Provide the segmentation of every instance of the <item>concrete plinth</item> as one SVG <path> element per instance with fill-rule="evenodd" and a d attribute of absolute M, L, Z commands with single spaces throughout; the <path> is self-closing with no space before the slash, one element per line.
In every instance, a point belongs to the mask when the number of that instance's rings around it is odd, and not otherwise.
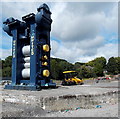
<path fill-rule="evenodd" d="M 37 107 L 40 107 L 46 110 L 54 111 L 70 109 L 74 109 L 79 107 L 82 108 L 93 108 L 97 105 L 104 103 L 117 103 L 118 101 L 118 96 L 119 90 L 118 92 L 117 82 L 111 82 L 109 87 L 108 83 L 105 88 L 105 85 L 104 87 L 93 85 L 86 85 L 80 86 L 82 85 L 72 86 L 64 86 L 60 87 L 57 89 L 48 89 L 40 91 L 29 91 L 11 90 L 6 90 L 2 89 L 2 101 L 7 102 L 25 104 L 26 106 L 29 105 L 33 105 Z M 111 86 L 115 85 L 114 86 L 114 87 Z"/>

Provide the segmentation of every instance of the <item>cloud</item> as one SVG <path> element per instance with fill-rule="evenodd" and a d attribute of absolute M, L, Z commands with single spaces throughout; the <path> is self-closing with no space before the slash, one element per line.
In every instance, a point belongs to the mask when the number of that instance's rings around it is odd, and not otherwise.
<path fill-rule="evenodd" d="M 97 55 L 95 56 L 103 56 L 107 58 L 108 60 L 109 57 L 113 57 L 116 56 L 117 58 L 118 54 L 118 44 L 114 44 L 110 43 L 109 44 L 105 44 L 104 46 L 99 48 L 97 51 Z"/>
<path fill-rule="evenodd" d="M 67 41 L 71 40 L 72 41 L 79 40 L 83 40 L 87 38 L 94 38 L 100 31 L 103 27 L 107 29 L 108 30 L 113 30 L 113 28 L 116 29 L 117 23 L 117 4 L 113 3 L 78 3 L 74 2 L 76 3 L 61 3 L 54 5 L 53 10 L 53 24 L 52 35 L 64 41 L 66 40 Z M 60 6 L 62 6 L 60 10 L 55 8 L 60 8 Z"/>
<path fill-rule="evenodd" d="M 52 53 L 53 54 L 57 53 L 57 52 L 59 49 L 60 45 L 57 41 L 53 40 L 51 40 Z"/>
<path fill-rule="evenodd" d="M 82 62 L 86 62 L 97 57 L 102 56 L 106 57 L 107 59 L 112 56 L 117 56 L 117 43 L 112 44 L 112 41 L 115 40 L 117 33 L 117 25 L 118 25 L 117 21 L 118 17 L 117 15 L 118 9 L 117 11 L 118 6 L 117 3 L 105 3 L 91 2 L 93 3 L 87 2 L 88 3 L 82 2 L 51 2 L 53 3 L 48 3 L 51 9 L 52 13 L 52 18 L 53 20 L 51 32 L 51 37 L 53 37 L 61 41 L 60 43 L 55 40 L 51 40 L 52 52 L 53 53 L 51 53 L 53 57 L 57 57 L 65 59 L 71 62 L 81 61 Z M 27 2 L 23 3 L 18 2 L 16 3 L 3 3 L 2 5 L 2 9 L 4 14 L 2 19 L 6 18 L 9 16 L 13 16 L 16 18 L 21 19 L 22 16 L 28 14 L 32 12 L 36 13 L 36 9 L 41 3 L 34 2 L 34 3 Z M 108 40 L 107 44 L 105 44 L 106 38 L 106 36 L 110 36 Z M 116 33 L 116 35 L 112 36 L 113 33 Z M 4 52 L 10 52 L 6 50 L 5 50 Z M 8 45 L 4 43 L 5 47 L 6 46 Z M 3 56 L 4 57 L 7 55 Z"/>
<path fill-rule="evenodd" d="M 1 58 L 0 56 L 1 59 L 5 59 L 7 56 L 11 56 L 12 54 L 12 49 L 0 49 L 0 54 Z"/>
<path fill-rule="evenodd" d="M 86 50 L 81 49 L 83 48 L 79 48 L 75 47 L 77 48 L 71 48 L 70 46 L 71 50 L 67 48 L 62 46 L 58 47 L 57 52 L 53 53 L 55 52 L 53 52 L 55 44 L 53 44 L 52 52 L 52 56 L 59 58 L 62 58 L 67 60 L 72 63 L 79 62 L 87 62 L 96 58 L 96 57 L 100 57 L 102 56 L 106 58 L 107 60 L 111 57 L 113 56 L 118 57 L 118 44 L 114 44 L 108 43 L 110 44 L 106 44 L 101 47 L 100 47 L 96 49 L 94 49 L 94 48 L 88 51 Z M 91 54 L 93 55 L 90 55 Z"/>
<path fill-rule="evenodd" d="M 12 46 L 12 37 L 8 36 L 7 33 L 6 33 L 2 31 L 2 41 L 0 43 L 0 47 L 1 45 L 3 49 L 10 49 Z"/>
<path fill-rule="evenodd" d="M 13 17 L 17 19 L 22 20 L 22 18 L 23 16 L 28 14 L 31 13 L 36 13 L 37 11 L 37 7 L 38 9 L 39 5 L 43 4 L 39 2 L 40 3 L 34 2 L 35 3 L 31 2 L 2 2 L 2 16 L 5 21 L 6 18 Z"/>
<path fill-rule="evenodd" d="M 118 4 L 117 3 L 112 5 L 114 6 L 109 8 L 111 8 L 110 13 L 109 11 L 105 19 L 104 26 L 105 29 L 110 32 L 114 32 L 118 33 Z"/>
<path fill-rule="evenodd" d="M 73 62 L 81 60 L 79 61 L 88 61 L 96 57 L 101 56 L 105 56 L 108 60 L 108 57 L 113 56 L 117 56 L 116 54 L 117 50 L 111 47 L 113 47 L 116 45 L 117 48 L 117 44 L 110 44 L 111 41 L 113 41 L 113 37 L 111 34 L 115 32 L 117 36 L 117 17 L 118 19 L 117 12 L 117 7 L 118 7 L 116 3 L 61 3 L 57 4 L 57 2 L 53 7 L 53 15 L 52 17 L 54 21 L 53 20 L 52 29 L 52 36 L 56 37 L 62 41 L 62 44 L 57 44 L 57 46 L 60 45 L 57 50 L 57 52 L 53 51 L 52 54 L 53 55 L 60 58 L 66 58 L 68 61 Z M 105 32 L 109 37 L 110 35 L 110 39 L 107 39 L 107 44 L 105 44 L 106 36 Z M 56 8 L 61 8 L 59 12 L 59 9 Z M 54 43 L 53 48 L 56 44 Z M 116 37 L 115 34 L 114 37 Z M 55 49 L 54 47 L 53 50 Z M 115 50 L 110 50 L 113 49 Z"/>
<path fill-rule="evenodd" d="M 61 46 L 57 41 L 52 41 L 52 56 L 60 58 L 62 58 L 66 59 L 71 62 L 76 62 L 80 57 L 93 56 L 97 54 L 97 50 L 95 49 L 98 49 L 101 45 L 102 43 L 103 45 L 103 39 L 104 41 L 103 37 L 99 37 L 101 36 L 97 37 L 94 39 L 89 39 L 89 45 L 88 43 L 88 39 L 86 43 L 86 41 L 78 41 L 77 43 L 77 41 L 73 43 L 74 42 L 63 42 Z M 94 45 L 93 43 L 94 41 Z"/>

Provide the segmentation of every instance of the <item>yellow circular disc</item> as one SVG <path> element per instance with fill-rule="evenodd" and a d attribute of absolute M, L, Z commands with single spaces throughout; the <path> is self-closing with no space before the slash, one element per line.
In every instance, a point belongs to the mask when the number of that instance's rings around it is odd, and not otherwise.
<path fill-rule="evenodd" d="M 46 55 L 42 57 L 47 60 L 49 58 L 46 56 Z"/>
<path fill-rule="evenodd" d="M 43 70 L 43 76 L 48 77 L 49 77 L 50 73 L 49 70 Z"/>
<path fill-rule="evenodd" d="M 43 62 L 42 65 L 47 66 L 49 64 L 47 62 Z"/>
<path fill-rule="evenodd" d="M 47 60 L 48 58 L 45 54 L 43 57 L 42 55 L 42 60 Z"/>
<path fill-rule="evenodd" d="M 50 51 L 49 50 L 49 45 L 45 44 L 44 46 L 43 44 L 43 50 L 46 52 Z"/>

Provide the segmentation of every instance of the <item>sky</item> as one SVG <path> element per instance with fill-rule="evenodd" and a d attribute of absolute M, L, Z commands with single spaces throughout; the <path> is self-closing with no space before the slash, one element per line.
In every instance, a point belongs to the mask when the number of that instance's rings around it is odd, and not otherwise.
<path fill-rule="evenodd" d="M 107 60 L 111 57 L 117 57 L 118 55 L 118 3 L 116 2 L 47 2 L 48 7 L 49 6 L 52 13 L 52 20 L 53 20 L 51 28 L 51 57 L 66 59 L 68 61 L 72 63 L 79 62 L 87 62 L 99 57 L 104 56 Z M 17 19 L 21 20 L 22 16 L 26 15 L 30 13 L 37 13 L 37 8 L 43 3 L 39 2 L 2 2 L 2 12 L 0 13 L 2 18 L 2 22 L 5 21 L 6 18 L 13 17 Z M 1 30 L 0 38 L 2 42 L 0 42 L 0 53 L 2 53 L 1 58 L 1 59 L 5 59 L 7 56 L 12 55 L 12 37 L 8 36 L 2 29 L 2 23 L 0 25 L 0 32 Z"/>

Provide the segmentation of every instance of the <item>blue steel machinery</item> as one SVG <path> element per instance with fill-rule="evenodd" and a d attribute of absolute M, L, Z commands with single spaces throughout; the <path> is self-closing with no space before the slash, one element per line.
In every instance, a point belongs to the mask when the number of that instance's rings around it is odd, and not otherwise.
<path fill-rule="evenodd" d="M 50 44 L 50 35 L 52 19 L 51 18 L 51 13 L 48 6 L 46 4 L 42 4 L 37 10 L 37 14 L 32 13 L 22 17 L 23 22 L 13 18 L 9 18 L 4 22 L 3 23 L 4 25 L 3 30 L 9 35 L 13 37 L 12 44 L 12 82 L 10 85 L 6 85 L 5 88 L 6 89 L 28 90 L 39 90 L 44 87 L 56 87 L 56 84 L 51 81 L 53 80 L 50 80 L 50 49 L 51 51 Z"/>

